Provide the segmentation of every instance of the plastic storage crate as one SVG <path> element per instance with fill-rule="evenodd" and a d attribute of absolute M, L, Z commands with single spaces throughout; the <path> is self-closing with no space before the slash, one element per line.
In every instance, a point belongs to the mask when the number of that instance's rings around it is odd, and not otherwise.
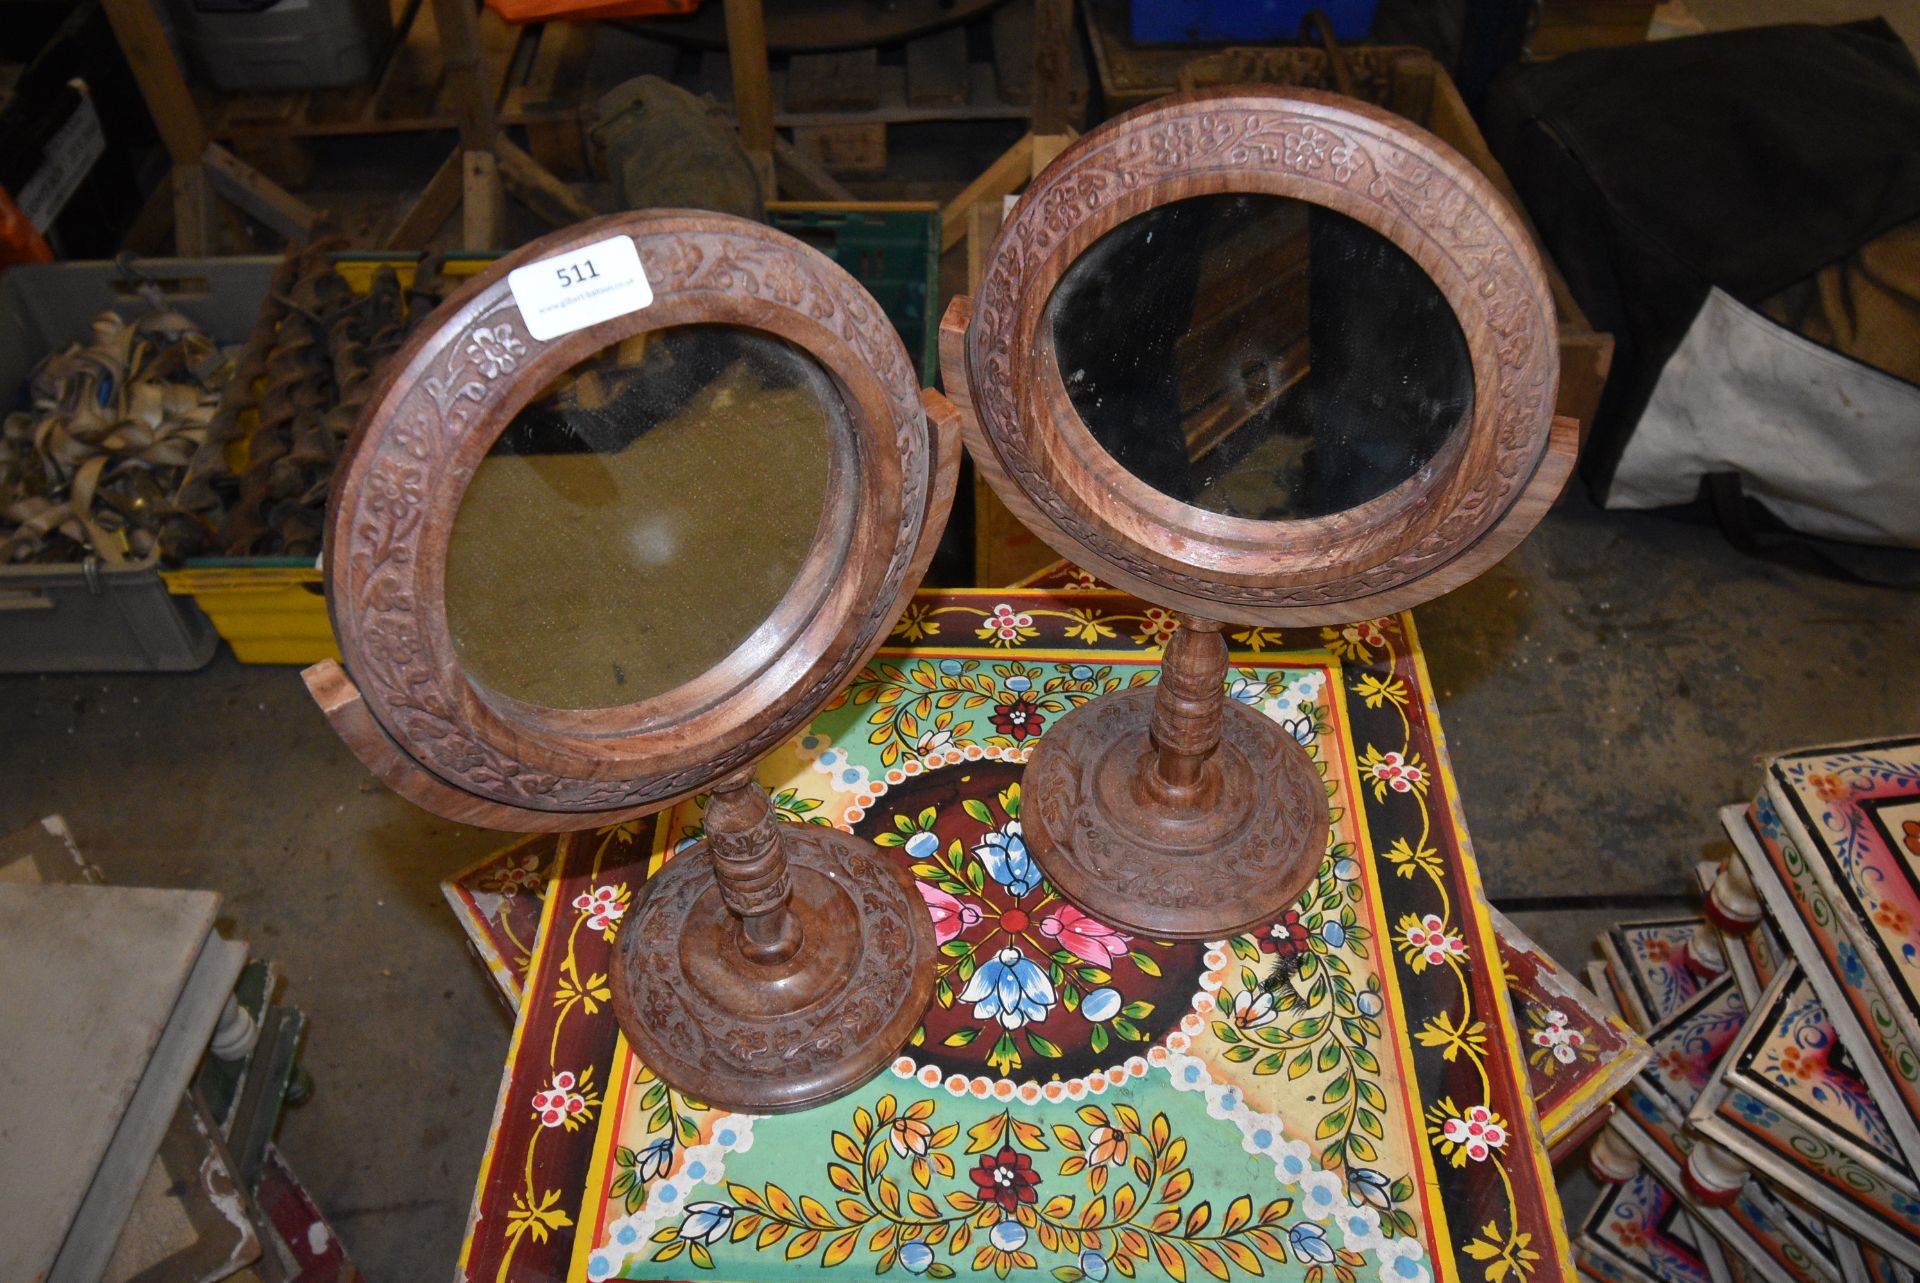
<path fill-rule="evenodd" d="M 1343 40 L 1362 40 L 1370 34 L 1377 0 L 1131 0 L 1131 39 L 1140 43 L 1290 42 L 1299 39 L 1302 21 L 1311 8 L 1318 7 L 1326 13 L 1335 35 Z"/>
<path fill-rule="evenodd" d="M 852 202 L 830 203 L 775 201 L 766 205 L 770 224 L 821 250 L 856 278 L 872 294 L 900 334 L 925 386 L 932 386 L 938 374 L 938 285 L 940 233 L 939 205 L 931 202 Z"/>
<path fill-rule="evenodd" d="M 89 563 L 0 566 L 0 672 L 181 671 L 198 668 L 210 660 L 218 640 L 208 619 L 190 602 L 170 597 L 158 569 L 152 564 L 116 569 Z M 266 257 L 213 260 L 157 259 L 130 263 L 125 270 L 111 262 L 88 262 L 16 266 L 0 277 L 0 381 L 10 409 L 20 404 L 31 369 L 50 352 L 87 335 L 90 320 L 105 309 L 144 310 L 141 287 L 158 290 L 165 304 L 189 316 L 220 344 L 237 344 L 245 339 L 273 274 L 275 259 Z"/>

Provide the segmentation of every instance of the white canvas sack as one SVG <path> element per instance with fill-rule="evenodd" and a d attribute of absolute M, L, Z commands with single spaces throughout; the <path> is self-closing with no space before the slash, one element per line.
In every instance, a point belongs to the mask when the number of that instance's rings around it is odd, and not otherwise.
<path fill-rule="evenodd" d="M 1715 287 L 1659 378 L 1651 400 L 1626 445 L 1604 504 L 1610 508 L 1651 508 L 1690 503 L 1699 495 L 1701 477 L 1726 471 L 1740 474 L 1744 490 L 1783 522 L 1802 533 L 1859 543 L 1920 548 L 1920 388 L 1827 349 L 1776 324 Z"/>

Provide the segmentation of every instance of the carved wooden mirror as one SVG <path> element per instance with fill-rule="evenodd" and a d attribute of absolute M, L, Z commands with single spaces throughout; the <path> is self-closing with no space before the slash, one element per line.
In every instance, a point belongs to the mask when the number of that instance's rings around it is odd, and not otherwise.
<path fill-rule="evenodd" d="M 1181 614 L 1156 690 L 1103 696 L 1057 724 L 1037 746 L 1026 773 L 1026 844 L 1055 887 L 1102 921 L 1160 938 L 1218 938 L 1274 921 L 1310 882 L 1324 851 L 1329 817 L 1322 782 L 1305 753 L 1278 725 L 1223 697 L 1227 657 L 1221 622 L 1274 626 L 1343 623 L 1410 607 L 1468 580 L 1504 555 L 1532 528 L 1566 479 L 1577 426 L 1552 416 L 1559 366 L 1553 306 L 1543 268 L 1519 219 L 1470 163 L 1410 122 L 1352 100 L 1310 91 L 1225 89 L 1161 99 L 1081 137 L 1034 181 L 991 249 L 976 300 L 956 299 L 942 328 L 944 381 L 966 414 L 969 452 L 1002 499 L 1057 551 L 1108 581 Z"/>
<path fill-rule="evenodd" d="M 675 856 L 645 886 L 616 943 L 615 1009 L 629 1042 L 662 1078 L 708 1104 L 761 1113 L 800 1108 L 852 1089 L 886 1064 L 917 1023 L 930 994 L 933 930 L 911 879 L 866 843 L 829 828 L 778 823 L 751 770 L 764 753 L 797 732 L 877 648 L 921 577 L 947 516 L 958 462 L 958 415 L 939 394 L 921 392 L 901 342 L 870 295 L 826 257 L 763 225 L 710 214 L 650 211 L 599 220 L 550 236 L 504 259 L 439 308 L 391 364 L 336 472 L 325 554 L 330 610 L 345 663 L 310 668 L 306 680 L 337 730 L 369 768 L 413 802 L 451 819 L 521 832 L 606 826 L 710 789 L 703 842 Z"/>

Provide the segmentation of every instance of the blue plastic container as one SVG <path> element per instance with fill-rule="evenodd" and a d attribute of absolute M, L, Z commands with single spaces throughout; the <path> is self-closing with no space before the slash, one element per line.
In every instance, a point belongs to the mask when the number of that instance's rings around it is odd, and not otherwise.
<path fill-rule="evenodd" d="M 1136 43 L 1174 43 L 1291 42 L 1298 39 L 1302 20 L 1316 0 L 1131 0 L 1131 36 Z M 1344 40 L 1364 39 L 1370 34 L 1377 0 L 1318 0 L 1319 6 L 1327 13 L 1336 36 Z"/>

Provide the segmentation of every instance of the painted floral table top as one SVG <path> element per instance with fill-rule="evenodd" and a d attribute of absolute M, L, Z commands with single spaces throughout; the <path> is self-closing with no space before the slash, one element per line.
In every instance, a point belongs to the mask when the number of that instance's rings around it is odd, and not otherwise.
<path fill-rule="evenodd" d="M 1133 937 L 1077 913 L 1040 880 L 1020 837 L 1020 766 L 1045 727 L 1098 693 L 1152 682 L 1172 618 L 1121 594 L 1003 591 L 919 595 L 884 651 L 803 736 L 770 757 L 760 772 L 787 819 L 844 826 L 885 846 L 917 877 L 942 944 L 935 996 L 922 1028 L 889 1073 L 838 1103 L 773 1119 L 712 1112 L 654 1079 L 618 1038 L 607 987 L 611 941 L 650 869 L 701 834 L 698 807 L 518 851 L 513 878 L 549 877 L 509 1065 L 462 1262 L 465 1278 L 817 1279 L 839 1275 L 943 1278 L 964 1271 L 1060 1283 L 1129 1278 L 1441 1279 L 1496 1283 L 1569 1276 L 1572 1262 L 1530 1099 L 1525 1064 L 1409 619 L 1402 617 L 1319 631 L 1233 631 L 1231 693 L 1286 726 L 1320 765 L 1335 818 L 1326 859 L 1309 894 L 1277 924 L 1238 939 L 1178 946 Z M 495 879 L 481 894 L 521 941 L 529 886 Z"/>

